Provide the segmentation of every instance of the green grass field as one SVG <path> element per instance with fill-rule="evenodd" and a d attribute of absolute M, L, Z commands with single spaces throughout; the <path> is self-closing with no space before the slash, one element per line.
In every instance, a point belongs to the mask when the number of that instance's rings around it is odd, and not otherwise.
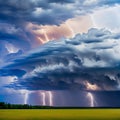
<path fill-rule="evenodd" d="M 24 109 L 22 110 L 18 110 L 20 109 L 15 110 L 11 109 L 13 110 L 0 110 L 0 120 L 120 120 L 120 109 L 40 109 L 42 110 L 38 109 L 34 109 L 36 110 L 32 109 L 28 110 L 29 109 L 25 110 Z"/>

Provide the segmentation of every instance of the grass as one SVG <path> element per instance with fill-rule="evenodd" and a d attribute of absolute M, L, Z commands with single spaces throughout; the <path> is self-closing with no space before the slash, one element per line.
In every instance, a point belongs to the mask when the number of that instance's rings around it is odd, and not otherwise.
<path fill-rule="evenodd" d="M 0 120 L 120 120 L 120 109 L 61 109 L 63 110 L 59 109 L 29 109 L 31 110 L 21 109 L 23 110 L 18 109 L 12 110 L 14 109 L 7 110 L 9 109 L 3 109 L 5 110 L 0 110 Z"/>

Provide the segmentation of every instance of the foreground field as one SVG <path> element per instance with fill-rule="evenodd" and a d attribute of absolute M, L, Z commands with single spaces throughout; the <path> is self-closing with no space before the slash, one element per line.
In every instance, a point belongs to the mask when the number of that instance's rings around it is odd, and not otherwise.
<path fill-rule="evenodd" d="M 33 109 L 29 110 L 20 110 L 16 109 L 18 110 L 0 110 L 0 120 L 81 120 L 79 119 L 84 120 L 102 120 L 100 119 L 105 120 L 120 120 L 120 109 L 40 109 L 42 110 L 38 109 L 34 110 Z"/>

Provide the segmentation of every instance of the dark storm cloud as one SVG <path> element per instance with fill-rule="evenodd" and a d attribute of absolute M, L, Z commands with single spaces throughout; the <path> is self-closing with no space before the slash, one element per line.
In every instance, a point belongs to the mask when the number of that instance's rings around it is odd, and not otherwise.
<path fill-rule="evenodd" d="M 31 22 L 39 24 L 57 24 L 57 25 L 63 22 L 68 19 L 73 17 L 77 15 L 85 14 L 92 11 L 96 8 L 98 8 L 107 5 L 107 6 L 112 5 L 119 4 L 120 2 L 120 1 L 116 0 L 112 1 L 114 0 L 108 1 L 110 0 L 93 1 L 89 0 L 82 1 L 84 0 L 58 0 L 43 0 L 45 1 L 39 0 L 31 0 L 27 1 L 21 0 L 1 0 L 0 3 L 0 12 L 1 20 L 4 21 L 12 23 L 20 24 L 20 25 L 26 22 Z"/>
<path fill-rule="evenodd" d="M 91 90 L 95 88 L 95 89 L 102 90 L 118 90 L 119 88 L 120 80 L 119 82 L 120 76 L 120 69 L 119 71 L 120 65 L 120 55 L 119 57 L 120 51 L 120 38 L 118 34 L 115 34 L 110 32 L 103 29 L 100 30 L 96 29 L 91 29 L 85 34 L 79 34 L 74 37 L 75 38 L 69 39 L 64 39 L 57 41 L 52 41 L 39 47 L 40 48 L 35 49 L 28 53 L 16 59 L 7 65 L 3 67 L 3 71 L 1 71 L 1 75 L 3 75 L 5 70 L 7 69 L 8 70 L 4 73 L 9 75 L 9 71 L 16 69 L 23 70 L 27 73 L 22 76 L 14 83 L 10 85 L 10 87 L 21 88 L 23 88 L 31 90 L 38 90 L 42 89 L 46 90 L 59 89 L 72 89 Z M 94 48 L 98 46 L 98 50 Z M 16 75 L 16 73 L 13 72 L 13 75 Z M 91 84 L 93 88 L 89 88 L 91 87 Z"/>
<path fill-rule="evenodd" d="M 4 52 L 3 53 L 5 57 L 8 52 L 7 50 L 6 52 L 6 44 L 9 43 L 21 50 L 23 51 L 27 51 L 32 48 L 36 46 L 37 46 L 37 42 L 35 39 L 35 37 L 31 31 L 27 29 L 28 22 L 29 23 L 31 23 L 41 25 L 48 25 L 46 24 L 55 25 L 59 25 L 69 19 L 77 16 L 86 14 L 92 12 L 97 8 L 105 6 L 109 6 L 108 7 L 112 5 L 118 4 L 120 3 L 118 0 L 114 1 L 113 0 L 111 1 L 106 0 L 96 1 L 84 0 L 86 1 L 80 0 L 33 0 L 7 0 L 0 0 L 0 41 L 2 45 L 0 52 Z M 93 41 L 91 41 L 89 42 L 94 42 L 95 41 L 96 42 L 94 38 Z M 90 41 L 89 40 L 87 41 L 86 39 L 86 42 L 88 42 Z"/>
<path fill-rule="evenodd" d="M 4 57 L 3 56 L 8 54 L 8 50 L 6 48 L 4 44 L 4 41 L 0 41 L 0 52 L 5 54 L 0 54 L 0 58 Z"/>
<path fill-rule="evenodd" d="M 7 50 L 5 51 L 7 43 L 9 43 L 21 50 L 25 52 L 26 51 L 27 51 L 37 44 L 37 40 L 36 42 L 34 36 L 29 30 L 26 29 L 27 22 L 30 22 L 40 24 L 57 24 L 62 22 L 69 18 L 73 17 L 72 13 L 68 15 L 65 13 L 70 11 L 64 8 L 66 7 L 63 5 L 61 5 L 61 2 L 57 2 L 53 0 L 52 2 L 45 0 L 46 1 L 38 0 L 31 0 L 27 1 L 21 0 L 9 0 L 3 1 L 5 0 L 0 0 L 0 41 L 2 45 L 0 52 L 4 54 L 1 56 L 7 56 L 5 55 L 9 52 Z M 62 2 L 66 4 L 70 2 L 71 4 L 71 0 L 69 1 L 66 0 Z"/>
<path fill-rule="evenodd" d="M 28 41 L 24 40 L 26 38 L 21 38 L 20 36 L 15 34 L 11 34 L 3 33 L 1 31 L 0 36 L 0 41 L 5 41 L 12 44 L 18 48 L 21 48 L 22 50 L 26 50 L 30 49 L 30 43 Z"/>
<path fill-rule="evenodd" d="M 56 0 L 46 0 L 50 3 L 74 3 L 76 1 L 72 0 L 58 0 L 60 1 Z"/>
<path fill-rule="evenodd" d="M 3 76 L 15 76 L 19 77 L 24 75 L 25 73 L 25 71 L 23 70 L 15 69 L 11 70 L 13 69 L 8 70 L 10 69 L 6 69 L 4 70 L 0 70 L 0 75 Z"/>
<path fill-rule="evenodd" d="M 63 21 L 69 18 L 74 16 L 65 13 L 69 11 L 64 7 L 66 6 L 61 5 L 57 5 L 55 1 L 50 1 L 44 0 L 46 1 L 38 0 L 34 1 L 34 0 L 27 1 L 21 0 L 12 0 L 14 1 L 7 0 L 5 1 L 1 0 L 0 3 L 0 12 L 1 20 L 8 22 L 13 23 L 20 25 L 24 23 L 25 22 L 31 22 L 39 24 L 58 24 Z M 68 1 L 63 1 L 64 3 Z M 57 2 L 58 4 L 60 3 L 58 2 Z"/>
<path fill-rule="evenodd" d="M 15 53 L 9 53 L 6 55 L 5 56 L 3 59 L 5 62 L 9 62 L 12 61 L 17 57 L 23 54 L 23 51 L 21 50 L 19 50 Z"/>
<path fill-rule="evenodd" d="M 0 44 L 1 48 L 0 46 L 0 51 L 2 54 L 1 53 L 0 58 L 2 58 L 1 60 L 5 61 L 4 60 L 3 58 L 10 55 L 7 55 L 11 52 L 15 53 L 20 50 L 24 52 L 28 50 L 30 50 L 31 46 L 31 42 L 24 31 L 20 28 L 15 26 L 14 24 L 10 24 L 2 22 L 2 24 L 0 21 Z M 7 59 L 9 59 L 8 57 Z"/>

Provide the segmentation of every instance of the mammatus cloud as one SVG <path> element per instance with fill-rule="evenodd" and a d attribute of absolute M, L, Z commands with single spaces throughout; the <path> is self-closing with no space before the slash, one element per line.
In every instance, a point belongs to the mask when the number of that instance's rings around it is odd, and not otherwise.
<path fill-rule="evenodd" d="M 111 33 L 111 32 L 104 29 L 100 29 L 100 30 L 92 28 L 87 32 L 89 33 L 77 34 L 74 38 L 70 39 L 63 39 L 56 41 L 52 41 L 45 44 L 36 49 L 34 49 L 30 52 L 19 57 L 14 60 L 1 68 L 1 76 L 5 75 L 7 76 L 11 75 L 11 70 L 13 76 L 17 76 L 19 78 L 8 87 L 14 87 L 18 89 L 25 88 L 23 89 L 34 90 L 52 90 L 57 89 L 61 90 L 68 89 L 93 90 L 119 90 L 120 82 L 120 69 L 119 71 L 120 65 L 120 55 L 119 57 L 120 51 L 120 35 L 116 33 Z M 18 70 L 20 72 L 21 70 L 21 74 L 17 73 Z M 17 70 L 16 72 L 13 70 Z"/>

